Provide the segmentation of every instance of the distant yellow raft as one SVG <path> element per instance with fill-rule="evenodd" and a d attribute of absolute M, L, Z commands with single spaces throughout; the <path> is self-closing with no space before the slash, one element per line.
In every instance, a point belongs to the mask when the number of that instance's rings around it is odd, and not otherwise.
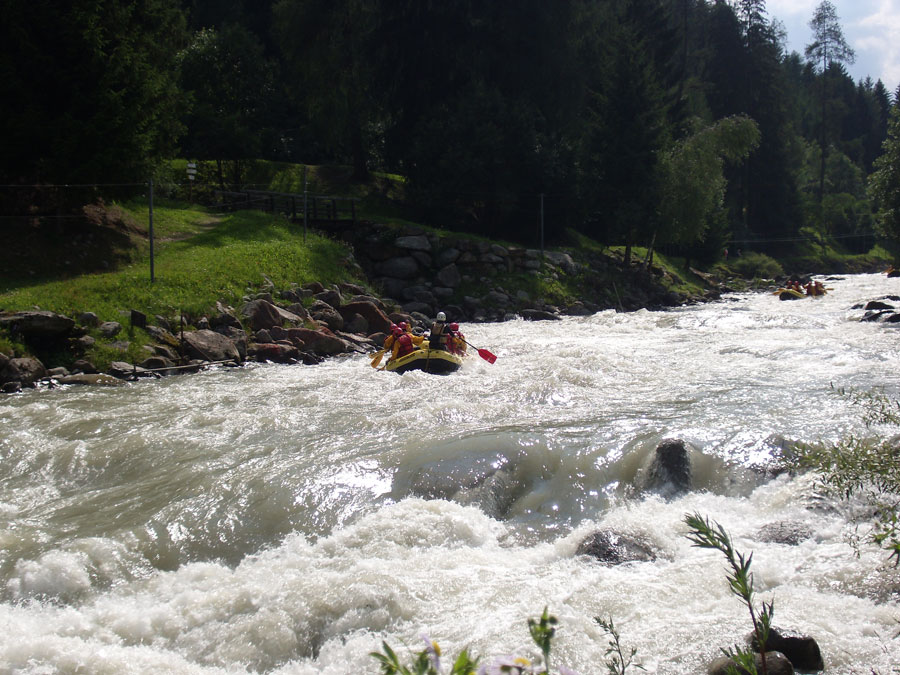
<path fill-rule="evenodd" d="M 778 296 L 780 300 L 789 300 L 810 297 L 819 297 L 826 294 L 826 290 L 822 289 L 821 291 L 811 295 L 788 288 L 781 288 L 772 293 Z"/>
<path fill-rule="evenodd" d="M 411 370 L 419 370 L 434 374 L 448 374 L 459 369 L 463 362 L 463 358 L 444 350 L 426 348 L 417 349 L 404 356 L 389 362 L 384 366 L 385 370 L 396 372 L 401 374 Z"/>

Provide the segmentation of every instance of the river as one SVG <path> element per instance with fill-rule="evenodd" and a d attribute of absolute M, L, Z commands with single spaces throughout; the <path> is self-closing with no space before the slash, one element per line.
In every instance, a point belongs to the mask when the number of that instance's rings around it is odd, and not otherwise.
<path fill-rule="evenodd" d="M 850 433 L 865 434 L 860 411 L 834 387 L 900 394 L 898 327 L 862 322 L 858 302 L 900 292 L 900 279 L 858 274 L 825 282 L 834 289 L 823 298 L 783 302 L 770 294 L 734 294 L 716 303 L 657 312 L 603 313 L 560 321 L 464 325 L 469 342 L 499 356 L 493 365 L 473 355 L 458 373 L 445 377 L 375 371 L 364 356 L 332 359 L 318 366 L 247 365 L 114 388 L 43 389 L 0 399 L 0 673 L 376 673 L 375 651 L 385 639 L 403 656 L 424 646 L 423 634 L 439 642 L 447 659 L 465 646 L 488 661 L 506 653 L 534 656 L 525 620 L 546 608 L 560 620 L 551 657 L 584 675 L 603 672 L 607 638 L 592 617 L 609 617 L 649 673 L 697 673 L 750 628 L 744 606 L 728 591 L 722 554 L 692 547 L 682 518 L 695 511 L 725 526 L 740 552 L 751 553 L 759 600 L 775 600 L 775 625 L 794 627 L 818 639 L 829 673 L 891 673 L 900 660 L 898 577 L 883 553 L 866 544 L 854 553 L 846 506 L 817 499 L 810 476 L 762 478 L 785 441 L 833 442 Z M 681 438 L 697 451 L 693 492 L 668 499 L 634 489 L 647 459 L 663 438 Z M 657 551 L 655 561 L 607 567 L 575 553 L 580 540 L 601 527 L 642 537 Z M 802 525 L 812 535 L 795 546 L 765 542 L 759 529 L 780 520 Z"/>

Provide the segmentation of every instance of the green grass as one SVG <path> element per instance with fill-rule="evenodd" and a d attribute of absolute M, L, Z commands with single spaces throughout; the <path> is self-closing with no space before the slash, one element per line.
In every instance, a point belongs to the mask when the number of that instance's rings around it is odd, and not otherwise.
<path fill-rule="evenodd" d="M 218 224 L 222 219 L 221 215 L 201 206 L 175 200 L 155 199 L 153 219 L 155 240 L 182 239 L 204 232 Z M 129 213 L 145 232 L 149 232 L 149 207 L 146 199 L 133 199 L 122 203 L 120 206 Z"/>
<path fill-rule="evenodd" d="M 283 219 L 258 212 L 246 211 L 218 216 L 218 223 L 210 230 L 210 214 L 197 207 L 176 215 L 174 206 L 160 209 L 162 231 L 170 235 L 201 232 L 185 240 L 160 242 L 154 260 L 155 282 L 150 281 L 149 256 L 141 254 L 135 262 L 115 271 L 25 285 L 0 294 L 0 307 L 11 311 L 36 307 L 72 316 L 86 310 L 95 312 L 102 320 L 121 320 L 122 313 L 134 308 L 151 316 L 157 314 L 172 315 L 181 310 L 194 313 L 205 312 L 219 300 L 236 303 L 249 289 L 260 288 L 268 277 L 278 289 L 312 281 L 333 282 L 354 280 L 343 264 L 348 252 L 341 244 L 310 232 L 305 243 L 302 229 L 291 226 Z M 130 203 L 132 215 L 137 221 L 145 217 Z"/>

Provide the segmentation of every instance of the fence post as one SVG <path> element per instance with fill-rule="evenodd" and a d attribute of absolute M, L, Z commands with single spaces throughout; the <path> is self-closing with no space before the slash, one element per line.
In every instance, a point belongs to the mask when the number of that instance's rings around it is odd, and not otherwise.
<path fill-rule="evenodd" d="M 304 163 L 304 173 L 303 171 L 304 179 L 304 245 L 306 242 L 308 222 L 308 211 L 307 190 L 308 168 Z"/>
<path fill-rule="evenodd" d="M 149 229 L 150 261 L 150 280 L 153 284 L 155 280 L 154 265 L 154 247 L 153 204 L 154 190 L 152 176 L 149 181 Z"/>

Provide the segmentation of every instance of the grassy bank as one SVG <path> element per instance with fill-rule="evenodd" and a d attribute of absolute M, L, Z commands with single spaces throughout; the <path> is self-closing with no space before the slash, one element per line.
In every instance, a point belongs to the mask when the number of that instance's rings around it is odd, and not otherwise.
<path fill-rule="evenodd" d="M 11 311 L 37 307 L 69 315 L 88 310 L 94 312 L 103 320 L 119 320 L 123 311 L 134 309 L 150 314 L 171 315 L 177 311 L 202 312 L 213 306 L 218 299 L 234 303 L 250 289 L 257 289 L 271 280 L 279 289 L 312 281 L 356 281 L 345 264 L 348 253 L 343 246 L 320 235 L 308 233 L 304 240 L 303 230 L 279 217 L 251 211 L 220 214 L 195 206 L 186 209 L 174 204 L 154 208 L 154 227 L 156 240 L 154 262 L 155 281 L 151 284 L 147 210 L 144 204 L 130 203 L 122 206 L 125 215 L 133 225 L 131 262 L 113 271 L 29 282 L 21 278 L 0 280 L 0 308 Z"/>

